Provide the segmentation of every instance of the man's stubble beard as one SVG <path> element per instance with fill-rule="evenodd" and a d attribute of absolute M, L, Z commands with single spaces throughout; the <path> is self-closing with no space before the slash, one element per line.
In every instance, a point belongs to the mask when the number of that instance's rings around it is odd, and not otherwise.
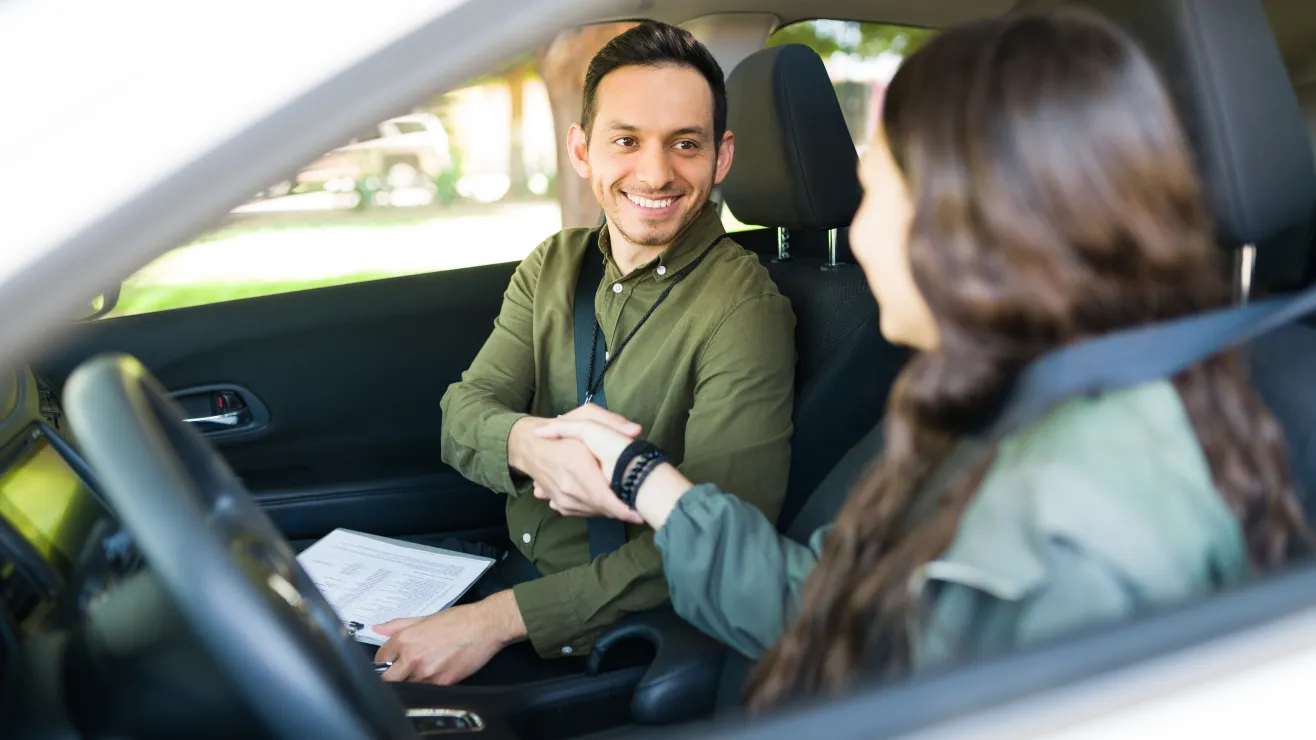
<path fill-rule="evenodd" d="M 619 211 L 626 206 L 619 202 L 627 197 L 619 191 L 613 191 L 617 196 L 612 209 L 606 207 L 602 208 L 609 224 L 615 226 L 620 234 L 632 244 L 643 247 L 652 247 L 669 246 L 677 240 L 698 217 L 707 201 L 708 197 L 704 196 L 704 202 L 688 207 L 683 214 L 683 218 L 674 230 L 669 235 L 657 234 L 653 237 L 641 239 L 630 233 L 619 216 Z M 688 193 L 681 198 L 689 200 L 692 196 Z"/>
<path fill-rule="evenodd" d="M 681 222 L 668 238 L 639 240 L 627 231 L 619 217 L 619 210 L 625 207 L 620 201 L 629 199 L 619 190 L 614 188 L 610 191 L 616 195 L 616 199 L 611 202 L 615 205 L 611 211 L 604 203 L 610 202 L 601 196 L 604 191 L 602 184 L 590 183 L 608 223 L 615 226 L 620 234 L 632 244 L 645 247 L 671 246 L 699 216 L 716 186 L 713 182 L 717 167 L 718 157 L 714 156 L 710 179 L 710 186 L 702 202 L 686 211 L 687 218 Z M 691 198 L 690 193 L 686 193 L 682 198 Z"/>

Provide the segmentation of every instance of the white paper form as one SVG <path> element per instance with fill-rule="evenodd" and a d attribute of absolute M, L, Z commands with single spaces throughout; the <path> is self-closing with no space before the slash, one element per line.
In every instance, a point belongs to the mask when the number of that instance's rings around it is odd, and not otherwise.
<path fill-rule="evenodd" d="M 374 632 L 372 627 L 396 618 L 425 616 L 447 608 L 467 591 L 493 563 L 493 559 L 337 528 L 298 555 L 298 560 L 343 622 L 357 622 L 364 626 L 356 631 L 355 640 L 377 645 L 383 644 L 387 638 Z"/>

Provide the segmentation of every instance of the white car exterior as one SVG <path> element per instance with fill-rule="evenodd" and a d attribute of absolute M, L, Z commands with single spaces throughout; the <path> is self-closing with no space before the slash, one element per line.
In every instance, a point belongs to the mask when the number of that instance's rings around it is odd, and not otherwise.
<path fill-rule="evenodd" d="M 149 0 L 43 2 L 36 0 L 0 2 L 0 142 L 0 317 L 0 358 L 27 358 L 71 328 L 67 318 L 104 287 L 192 237 L 256 191 L 293 173 L 346 136 L 549 38 L 557 29 L 599 19 L 642 16 L 662 0 L 392 0 L 385 2 L 334 0 L 233 0 L 220 4 Z M 1316 608 L 1305 608 L 1280 621 L 1259 621 L 1234 635 L 964 719 L 927 735 L 955 737 L 1131 737 L 1304 736 L 1311 732 L 1305 697 L 1316 674 Z M 402 44 L 421 27 L 430 29 L 410 58 L 417 66 L 390 76 L 375 69 L 351 101 L 318 99 L 325 86 L 369 65 L 373 54 Z M 69 188 L 67 172 L 96 173 L 93 181 Z M 275 152 L 279 155 L 228 159 L 231 152 Z M 986 2 L 984 9 L 1001 13 L 1011 2 Z M 437 146 L 438 134 L 427 126 L 421 135 Z M 830 727 L 824 730 L 833 738 L 854 736 Z"/>

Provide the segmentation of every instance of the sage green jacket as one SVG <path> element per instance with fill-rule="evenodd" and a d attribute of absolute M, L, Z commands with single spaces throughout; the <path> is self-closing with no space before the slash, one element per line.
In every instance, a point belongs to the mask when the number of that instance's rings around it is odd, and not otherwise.
<path fill-rule="evenodd" d="M 949 551 L 919 570 L 911 585 L 917 605 L 911 639 L 914 670 L 990 654 L 1212 592 L 1247 577 L 1249 566 L 1240 526 L 1214 486 L 1209 468 L 1181 401 L 1171 383 L 1157 382 L 1102 396 L 1071 401 L 1001 444 L 998 456 L 964 514 Z M 752 659 L 761 656 L 779 637 L 799 608 L 801 586 L 818 561 L 827 527 L 815 532 L 808 546 L 783 538 L 761 513 L 710 485 L 698 485 L 685 494 L 656 537 L 675 609 L 683 618 Z"/>

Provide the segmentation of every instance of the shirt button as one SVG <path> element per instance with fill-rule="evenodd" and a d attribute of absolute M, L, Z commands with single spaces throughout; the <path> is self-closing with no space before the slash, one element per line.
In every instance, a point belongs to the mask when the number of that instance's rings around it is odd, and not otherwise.
<path fill-rule="evenodd" d="M 523 543 L 528 544 L 530 543 L 532 539 L 530 533 L 524 533 L 522 539 Z"/>
<path fill-rule="evenodd" d="M 569 646 L 564 646 L 561 650 L 562 655 L 570 655 L 573 653 L 573 649 Z"/>
<path fill-rule="evenodd" d="M 659 276 L 665 275 L 667 269 L 663 264 L 657 267 L 656 271 Z"/>
<path fill-rule="evenodd" d="M 615 283 L 612 287 L 614 293 L 618 294 L 622 292 L 623 286 L 619 283 Z"/>

